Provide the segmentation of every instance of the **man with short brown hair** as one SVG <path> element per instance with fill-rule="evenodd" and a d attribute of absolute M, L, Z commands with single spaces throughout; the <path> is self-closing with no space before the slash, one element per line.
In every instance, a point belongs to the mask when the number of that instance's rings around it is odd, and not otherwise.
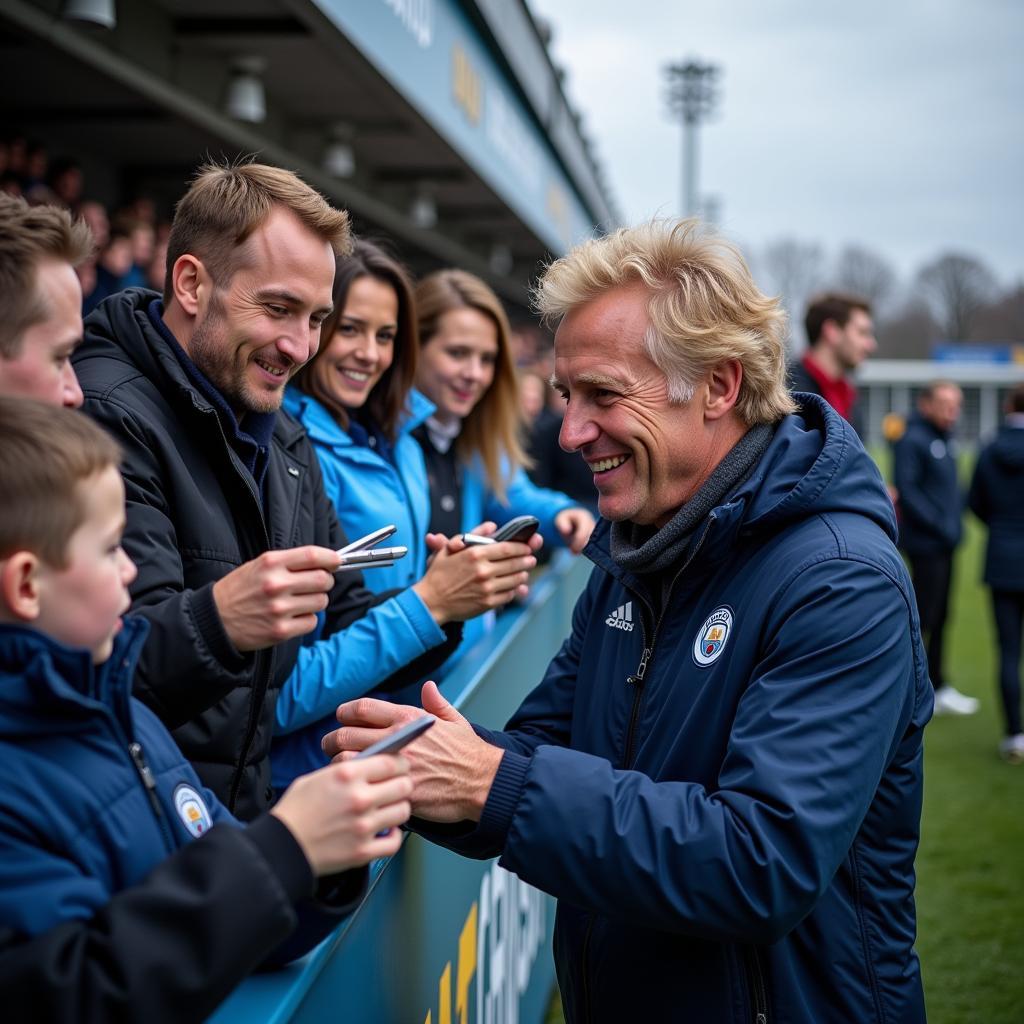
<path fill-rule="evenodd" d="M 0 394 L 34 398 L 54 404 L 76 407 L 82 404 L 82 393 L 71 364 L 71 354 L 82 339 L 82 291 L 74 269 L 91 255 L 94 240 L 84 222 L 74 221 L 66 210 L 48 206 L 29 207 L 22 199 L 0 194 Z"/>
<path fill-rule="evenodd" d="M 136 673 L 135 693 L 161 717 L 203 780 L 240 818 L 251 819 L 273 802 L 269 754 L 277 695 L 300 657 L 302 638 L 323 622 L 321 648 L 357 619 L 371 619 L 380 651 L 368 689 L 427 651 L 443 652 L 446 635 L 417 597 L 374 598 L 357 572 L 335 575 L 345 538 L 324 489 L 317 459 L 302 428 L 279 409 L 287 381 L 318 349 L 322 322 L 331 311 L 336 255 L 350 246 L 348 218 L 290 172 L 251 163 L 232 167 L 204 166 L 178 207 L 169 243 L 166 294 L 131 288 L 107 299 L 86 320 L 86 340 L 76 359 L 89 413 L 118 438 L 123 450 L 128 522 L 123 545 L 140 569 L 132 588 L 133 607 L 152 627 Z M 323 656 L 334 665 L 339 655 L 332 648 Z"/>
<path fill-rule="evenodd" d="M 790 367 L 791 391 L 820 395 L 863 436 L 863 424 L 858 403 L 858 391 L 849 376 L 877 349 L 869 303 L 861 297 L 837 293 L 827 293 L 812 299 L 805 316 L 805 325 L 809 346 L 801 359 Z"/>

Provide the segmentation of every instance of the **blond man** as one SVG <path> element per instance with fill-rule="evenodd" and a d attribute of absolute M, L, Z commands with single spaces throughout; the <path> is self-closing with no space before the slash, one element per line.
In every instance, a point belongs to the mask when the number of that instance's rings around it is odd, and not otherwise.
<path fill-rule="evenodd" d="M 593 473 L 602 518 L 585 552 L 596 566 L 574 613 L 572 631 L 542 680 L 501 733 L 473 728 L 427 683 L 422 704 L 441 719 L 411 754 L 414 815 L 423 834 L 472 856 L 500 855 L 502 865 L 559 899 L 554 951 L 567 1021 L 919 1021 L 925 1017 L 914 937 L 913 872 L 921 799 L 921 731 L 931 712 L 931 696 L 906 572 L 894 546 L 895 524 L 886 490 L 851 427 L 814 395 L 798 413 L 786 392 L 782 316 L 776 302 L 758 292 L 741 258 L 730 246 L 686 223 L 649 224 L 585 243 L 549 267 L 537 289 L 540 311 L 557 322 L 554 383 L 567 402 L 560 444 L 584 459 Z M 339 707 L 340 728 L 324 738 L 327 751 L 345 760 L 385 729 L 423 712 L 363 698 Z"/>

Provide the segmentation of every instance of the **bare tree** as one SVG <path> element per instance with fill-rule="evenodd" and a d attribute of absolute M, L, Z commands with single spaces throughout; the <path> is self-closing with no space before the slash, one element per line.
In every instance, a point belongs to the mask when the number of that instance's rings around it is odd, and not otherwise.
<path fill-rule="evenodd" d="M 968 339 L 977 316 L 996 291 L 996 279 L 988 267 L 973 257 L 948 252 L 920 270 L 917 278 L 921 291 L 929 301 L 937 321 L 949 341 L 964 341 Z"/>
<path fill-rule="evenodd" d="M 972 329 L 971 340 L 986 342 L 1024 342 L 1024 282 L 1012 288 L 989 305 L 979 312 Z"/>
<path fill-rule="evenodd" d="M 927 304 L 920 297 L 907 302 L 893 314 L 881 320 L 877 326 L 879 355 L 884 358 L 906 358 L 925 359 L 929 357 L 932 343 L 937 340 L 940 332 Z"/>
<path fill-rule="evenodd" d="M 897 279 L 896 274 L 892 267 L 884 258 L 868 249 L 857 245 L 849 245 L 840 252 L 836 262 L 833 278 L 838 289 L 859 295 L 868 300 L 877 312 L 893 294 Z"/>
<path fill-rule="evenodd" d="M 759 262 L 759 267 L 769 290 L 779 295 L 790 316 L 791 324 L 799 323 L 803 317 L 808 297 L 821 284 L 824 259 L 821 246 L 815 243 L 808 243 L 793 239 L 781 239 L 764 247 Z"/>

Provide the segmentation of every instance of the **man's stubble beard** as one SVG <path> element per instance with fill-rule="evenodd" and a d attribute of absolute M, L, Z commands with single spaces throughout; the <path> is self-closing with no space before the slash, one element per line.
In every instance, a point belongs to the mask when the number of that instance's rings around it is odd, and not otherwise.
<path fill-rule="evenodd" d="M 282 394 L 262 396 L 251 392 L 245 380 L 246 365 L 236 366 L 233 359 L 238 347 L 229 344 L 229 338 L 225 328 L 224 305 L 215 291 L 203 320 L 196 326 L 189 348 L 189 355 L 195 365 L 214 386 L 240 419 L 247 413 L 265 414 L 279 411 Z"/>

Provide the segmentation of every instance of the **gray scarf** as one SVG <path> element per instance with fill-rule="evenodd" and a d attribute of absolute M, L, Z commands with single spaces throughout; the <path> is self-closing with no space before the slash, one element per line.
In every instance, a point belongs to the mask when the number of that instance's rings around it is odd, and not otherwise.
<path fill-rule="evenodd" d="M 650 526 L 641 526 L 630 521 L 612 522 L 610 535 L 612 559 L 622 568 L 638 574 L 660 573 L 681 566 L 686 549 L 696 528 L 730 491 L 735 490 L 746 480 L 768 448 L 775 432 L 775 425 L 760 424 L 751 428 L 726 455 L 703 484 L 665 526 L 652 532 Z"/>

